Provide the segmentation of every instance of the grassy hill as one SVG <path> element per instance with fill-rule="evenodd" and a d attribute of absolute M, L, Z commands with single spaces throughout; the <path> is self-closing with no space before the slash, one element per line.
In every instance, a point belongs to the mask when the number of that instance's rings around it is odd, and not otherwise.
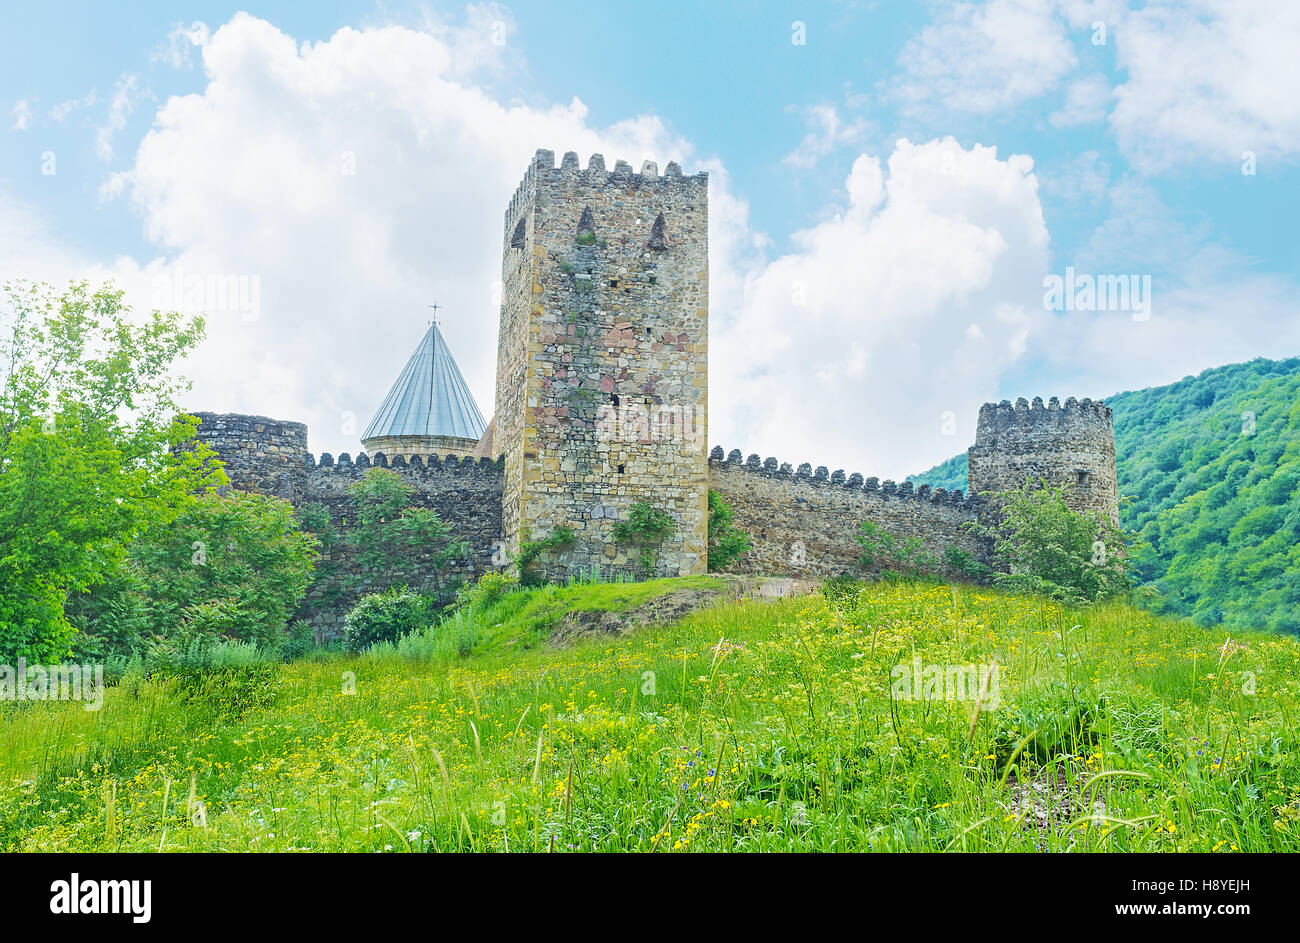
<path fill-rule="evenodd" d="M 1114 411 L 1122 524 L 1139 533 L 1146 545 L 1136 556 L 1141 578 L 1161 590 L 1157 611 L 1191 617 L 1201 624 L 1265 627 L 1300 633 L 1300 359 L 1259 360 L 1216 368 L 1167 386 L 1119 394 L 1106 399 Z M 966 458 L 963 454 L 908 480 L 949 488 L 966 488 Z"/>
<path fill-rule="evenodd" d="M 576 613 L 642 612 L 663 599 L 712 592 L 718 584 L 700 578 L 628 585 L 551 587 L 485 598 L 428 633 L 354 657 L 331 655 L 285 665 L 249 664 L 161 681 L 128 678 L 108 692 L 101 712 L 50 702 L 0 705 L 0 850 L 521 850 L 525 851 L 1068 850 L 1300 851 L 1300 642 L 1287 636 L 1206 629 L 1120 606 L 1073 610 L 1039 599 L 930 584 L 875 584 L 833 600 L 820 595 L 776 601 L 731 601 L 625 635 L 571 633 Z M 890 696 L 896 665 L 910 678 L 914 656 L 918 666 L 998 665 L 998 673 L 957 698 L 910 700 Z"/>

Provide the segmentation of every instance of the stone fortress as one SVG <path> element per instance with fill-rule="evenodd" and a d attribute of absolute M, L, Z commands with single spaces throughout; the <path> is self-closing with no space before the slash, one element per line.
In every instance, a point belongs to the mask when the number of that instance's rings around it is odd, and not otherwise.
<path fill-rule="evenodd" d="M 543 538 L 562 525 L 575 531 L 573 546 L 547 555 L 540 565 L 552 579 L 597 572 L 604 578 L 637 575 L 637 549 L 616 542 L 613 528 L 639 500 L 669 513 L 676 527 L 657 553 L 656 576 L 706 572 L 707 492 L 714 489 L 734 508 L 736 525 L 749 534 L 753 547 L 732 567 L 736 572 L 820 578 L 858 571 L 860 551 L 853 537 L 864 519 L 899 537 L 916 537 L 938 561 L 951 546 L 987 561 L 990 549 L 965 526 L 992 507 L 976 495 L 1017 487 L 1030 478 L 1066 486 L 1073 506 L 1119 518 L 1114 439 L 1110 407 L 1086 399 L 984 404 L 969 457 L 971 495 L 863 476 L 707 448 L 708 364 L 708 175 L 684 175 L 675 162 L 660 170 L 648 160 L 638 173 L 621 160 L 609 171 L 598 154 L 583 169 L 572 151 L 556 166 L 553 151 L 538 150 L 505 212 L 495 411 L 487 425 L 434 322 L 362 436 L 363 453 L 312 458 L 305 425 L 246 415 L 201 413 L 198 435 L 222 457 L 234 488 L 281 496 L 298 507 L 320 503 L 345 527 L 349 486 L 371 467 L 389 467 L 412 487 L 415 504 L 436 509 L 470 548 L 451 571 L 467 578 L 500 566 L 527 540 Z M 427 590 L 435 576 L 419 559 L 397 572 L 363 575 L 360 590 L 313 586 L 303 614 L 326 632 L 359 593 L 399 582 Z"/>

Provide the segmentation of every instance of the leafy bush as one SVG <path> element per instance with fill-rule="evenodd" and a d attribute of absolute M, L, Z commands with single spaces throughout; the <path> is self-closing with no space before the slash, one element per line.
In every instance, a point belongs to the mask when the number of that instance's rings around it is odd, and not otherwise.
<path fill-rule="evenodd" d="M 982 582 L 988 579 L 992 572 L 990 568 L 978 560 L 970 553 L 962 548 L 955 546 L 950 546 L 945 550 L 944 557 L 945 562 L 950 569 L 973 581 Z"/>
<path fill-rule="evenodd" d="M 935 559 L 923 550 L 923 541 L 918 537 L 909 537 L 901 540 L 871 521 L 863 521 L 855 538 L 862 550 L 860 561 L 864 569 L 900 574 L 911 578 L 935 567 Z"/>
<path fill-rule="evenodd" d="M 1092 602 L 1124 593 L 1132 586 L 1127 571 L 1129 536 L 1100 512 L 1080 513 L 1071 509 L 1066 502 L 1063 489 L 1046 487 L 1041 481 L 1001 495 L 1002 507 L 999 521 L 993 525 L 971 524 L 972 528 L 993 538 L 997 558 L 1007 569 L 994 577 L 1000 585 L 1069 602 Z"/>
<path fill-rule="evenodd" d="M 733 525 L 734 511 L 717 491 L 711 489 L 708 493 L 708 570 L 712 572 L 724 570 L 751 548 L 750 536 Z"/>
<path fill-rule="evenodd" d="M 482 575 L 474 582 L 461 587 L 456 596 L 456 609 L 480 609 L 492 605 L 507 594 L 520 588 L 518 578 L 506 573 L 491 571 Z"/>
<path fill-rule="evenodd" d="M 287 635 L 279 650 L 280 656 L 287 661 L 300 658 L 314 651 L 319 647 L 315 632 L 309 623 L 303 620 L 296 620 L 290 624 Z"/>
<path fill-rule="evenodd" d="M 277 650 L 284 642 L 286 625 L 309 585 L 317 555 L 315 537 L 300 531 L 291 506 L 281 499 L 257 494 L 234 492 L 226 496 L 202 495 L 174 520 L 151 528 L 131 546 L 129 556 L 102 586 L 74 602 L 73 610 L 83 628 L 82 652 L 105 657 L 143 650 L 154 644 L 182 648 L 196 639 L 226 638 L 252 642 L 267 651 Z"/>
<path fill-rule="evenodd" d="M 344 645 L 350 652 L 360 652 L 377 643 L 394 641 L 408 634 L 425 628 L 430 620 L 432 607 L 429 599 L 404 587 L 393 587 L 383 592 L 362 597 L 345 617 Z"/>

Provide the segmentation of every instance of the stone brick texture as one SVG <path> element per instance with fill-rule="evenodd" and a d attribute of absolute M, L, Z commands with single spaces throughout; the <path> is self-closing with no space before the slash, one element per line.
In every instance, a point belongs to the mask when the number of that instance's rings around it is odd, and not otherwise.
<path fill-rule="evenodd" d="M 977 519 L 977 501 L 958 492 L 875 479 L 804 465 L 794 469 L 771 458 L 761 462 L 756 454 L 743 461 L 737 449 L 724 459 L 721 447 L 710 453 L 710 488 L 719 492 L 735 512 L 733 523 L 750 536 L 751 548 L 731 569 L 743 573 L 821 578 L 861 574 L 862 549 L 855 539 L 861 522 L 870 520 L 897 539 L 920 538 L 923 552 L 939 563 L 938 571 L 955 578 L 962 575 L 947 564 L 947 548 L 958 547 L 978 562 L 989 563 L 991 549 L 966 526 Z"/>

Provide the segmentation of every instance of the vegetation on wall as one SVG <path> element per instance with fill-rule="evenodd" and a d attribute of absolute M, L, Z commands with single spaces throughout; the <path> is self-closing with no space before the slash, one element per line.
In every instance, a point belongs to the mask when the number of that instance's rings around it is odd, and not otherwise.
<path fill-rule="evenodd" d="M 708 493 L 708 570 L 712 572 L 725 570 L 751 548 L 750 536 L 733 524 L 734 511 L 718 491 L 710 489 Z"/>
<path fill-rule="evenodd" d="M 630 545 L 637 548 L 637 566 L 643 577 L 648 577 L 653 574 L 657 564 L 659 550 L 663 541 L 675 531 L 677 525 L 668 513 L 655 507 L 646 500 L 635 502 L 629 510 L 627 518 L 616 523 L 612 530 L 612 535 L 617 543 Z"/>
<path fill-rule="evenodd" d="M 536 573 L 535 566 L 544 554 L 562 552 L 572 547 L 576 539 L 576 534 L 572 528 L 562 525 L 554 528 L 545 538 L 533 540 L 528 528 L 522 527 L 519 554 L 515 562 L 518 572 L 518 580 L 522 585 L 531 586 L 540 585 L 542 578 Z"/>
<path fill-rule="evenodd" d="M 448 564 L 467 553 L 467 543 L 456 537 L 452 525 L 443 521 L 435 510 L 412 505 L 413 487 L 390 469 L 372 466 L 361 479 L 348 486 L 348 507 L 352 518 L 344 520 L 341 528 L 334 524 L 328 508 L 318 503 L 305 505 L 298 514 L 303 526 L 318 536 L 324 550 L 349 549 L 364 571 L 360 573 L 350 572 L 339 575 L 333 561 L 320 573 L 320 579 L 337 583 L 339 591 L 354 589 L 377 578 L 386 582 L 394 570 L 407 569 L 416 561 L 433 573 L 434 596 L 446 603 L 456 588 L 444 580 Z"/>
<path fill-rule="evenodd" d="M 860 563 L 865 570 L 917 577 L 923 572 L 934 568 L 937 560 L 923 550 L 923 541 L 918 537 L 898 538 L 871 521 L 862 521 L 855 539 L 861 549 Z"/>

